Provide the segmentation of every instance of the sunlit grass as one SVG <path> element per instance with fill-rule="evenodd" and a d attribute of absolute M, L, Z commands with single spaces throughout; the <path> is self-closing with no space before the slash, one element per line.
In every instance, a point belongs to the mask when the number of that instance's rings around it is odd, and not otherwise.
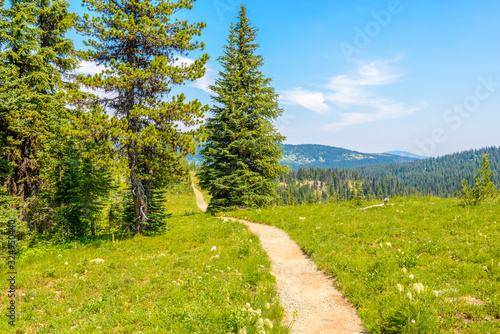
<path fill-rule="evenodd" d="M 169 209 L 174 213 L 168 220 L 169 231 L 163 235 L 152 237 L 141 236 L 115 242 L 100 240 L 90 243 L 76 243 L 31 250 L 22 255 L 17 261 L 17 320 L 15 329 L 20 333 L 236 333 L 245 326 L 247 333 L 257 333 L 256 321 L 260 318 L 269 318 L 273 323 L 273 329 L 266 328 L 266 333 L 287 333 L 287 329 L 279 325 L 283 312 L 276 298 L 274 277 L 269 273 L 270 264 L 257 239 L 240 223 L 226 222 L 198 212 L 192 193 L 173 192 L 167 196 Z M 0 323 L 0 333 L 7 333 L 13 330 L 5 318 Z M 6 310 L 8 300 L 5 296 L 1 299 L 0 308 Z M 1 289 L 7 291 L 5 279 Z M 7 268 L 2 265 L 1 271 L 7 273 Z M 272 306 L 265 309 L 266 302 Z M 193 211 L 186 215 L 187 210 Z M 248 302 L 251 308 L 245 306 Z"/>
<path fill-rule="evenodd" d="M 355 306 L 369 331 L 376 333 L 391 332 L 391 328 L 406 328 L 402 332 L 448 332 L 459 331 L 475 333 L 498 333 L 500 328 L 500 207 L 498 203 L 465 208 L 452 199 L 426 198 L 395 198 L 392 206 L 364 211 L 354 207 L 349 203 L 276 208 L 233 212 L 226 214 L 276 226 L 285 230 L 314 260 L 318 266 L 337 279 L 336 283 Z M 418 293 L 414 283 L 421 283 L 425 288 L 424 292 Z M 438 326 L 431 330 L 421 330 L 426 324 Z M 409 301 L 408 291 L 412 294 L 413 303 Z M 402 286 L 402 291 L 398 291 L 397 284 Z"/>

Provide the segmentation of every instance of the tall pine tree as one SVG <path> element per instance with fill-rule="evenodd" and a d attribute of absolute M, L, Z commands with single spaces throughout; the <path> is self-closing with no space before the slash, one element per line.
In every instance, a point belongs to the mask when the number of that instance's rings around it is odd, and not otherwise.
<path fill-rule="evenodd" d="M 197 100 L 188 102 L 183 94 L 175 96 L 168 96 L 174 86 L 184 85 L 186 81 L 195 80 L 203 76 L 208 55 L 203 55 L 190 64 L 179 63 L 177 56 L 184 55 L 191 51 L 205 48 L 203 43 L 192 41 L 193 36 L 199 36 L 205 24 L 201 22 L 193 24 L 175 18 L 180 10 L 192 9 L 194 0 L 172 1 L 165 0 L 151 1 L 127 0 L 82 0 L 88 9 L 95 12 L 95 16 L 85 15 L 79 29 L 82 33 L 91 37 L 86 43 L 91 49 L 86 54 L 86 59 L 107 67 L 102 73 L 92 76 L 81 76 L 81 82 L 87 87 L 104 91 L 113 95 L 93 100 L 99 105 L 115 111 L 108 133 L 119 142 L 115 145 L 124 151 L 128 165 L 129 177 L 134 204 L 135 233 L 140 234 L 147 228 L 149 201 L 156 180 L 166 178 L 166 174 L 175 163 L 179 155 L 186 155 L 195 151 L 195 142 L 202 132 L 202 128 L 192 128 L 201 123 L 204 111 L 208 109 Z M 179 128 L 179 123 L 192 129 L 184 131 Z"/>
<path fill-rule="evenodd" d="M 278 96 L 270 85 L 271 79 L 264 76 L 260 69 L 264 63 L 263 56 L 256 54 L 259 45 L 255 42 L 257 29 L 251 26 L 246 13 L 246 8 L 242 5 L 239 12 L 239 21 L 231 26 L 228 44 L 224 49 L 224 55 L 218 59 L 223 68 L 215 84 L 211 89 L 215 94 L 212 98 L 216 105 L 212 109 L 213 117 L 208 120 L 206 126 L 208 139 L 201 153 L 205 159 L 198 173 L 201 187 L 208 190 L 212 198 L 208 209 L 212 212 L 231 207 L 259 207 L 269 204 L 276 196 L 276 177 L 287 169 L 279 164 L 282 154 L 280 143 L 286 139 L 273 127 L 273 121 L 283 113 L 278 104 Z"/>

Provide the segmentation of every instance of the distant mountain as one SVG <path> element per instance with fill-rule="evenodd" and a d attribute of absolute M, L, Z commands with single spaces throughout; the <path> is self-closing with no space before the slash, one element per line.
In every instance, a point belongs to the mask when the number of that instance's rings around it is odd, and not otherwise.
<path fill-rule="evenodd" d="M 390 152 L 385 152 L 385 154 L 389 154 L 399 156 L 408 157 L 420 160 L 421 159 L 427 159 L 428 157 L 418 155 L 410 152 L 402 151 L 388 151 Z"/>
<path fill-rule="evenodd" d="M 282 146 L 285 152 L 283 158 L 280 163 L 283 165 L 289 165 L 292 169 L 296 169 L 300 167 L 316 167 L 333 168 L 337 167 L 342 168 L 383 164 L 401 163 L 414 161 L 418 158 L 391 154 L 386 153 L 374 154 L 363 153 L 342 148 L 330 146 L 314 144 L 306 144 L 296 145 L 284 144 Z M 198 166 L 203 160 L 199 153 L 202 149 L 198 147 L 196 156 L 188 156 L 188 161 L 194 161 Z"/>
<path fill-rule="evenodd" d="M 415 161 L 417 158 L 383 153 L 363 153 L 346 149 L 331 146 L 312 144 L 308 144 L 294 145 L 284 144 L 283 148 L 285 151 L 284 156 L 281 162 L 282 165 L 288 165 L 294 169 L 301 167 L 317 167 L 330 168 L 338 167 L 342 168 L 382 164 L 401 163 Z"/>

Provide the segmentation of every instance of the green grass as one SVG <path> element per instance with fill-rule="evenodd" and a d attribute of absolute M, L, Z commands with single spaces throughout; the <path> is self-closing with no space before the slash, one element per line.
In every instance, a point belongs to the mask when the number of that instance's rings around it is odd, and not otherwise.
<path fill-rule="evenodd" d="M 367 329 L 374 333 L 454 333 L 458 332 L 477 333 L 500 333 L 500 207 L 498 203 L 466 207 L 460 206 L 454 199 L 420 198 L 393 198 L 394 206 L 363 211 L 349 203 L 285 207 L 233 212 L 224 214 L 273 225 L 285 230 L 315 262 L 324 271 L 337 279 L 336 283 L 357 309 Z M 415 283 L 421 283 L 425 290 L 419 293 Z M 411 302 L 408 293 L 412 293 Z M 469 303 L 463 297 L 469 297 Z M 478 305 L 470 304 L 475 301 Z"/>
<path fill-rule="evenodd" d="M 28 250 L 17 260 L 17 320 L 15 330 L 8 325 L 6 316 L 0 323 L 0 332 L 37 333 L 236 333 L 245 326 L 247 333 L 258 333 L 255 324 L 260 317 L 272 319 L 273 329 L 265 328 L 266 333 L 288 333 L 287 329 L 279 325 L 283 312 L 276 297 L 274 277 L 270 274 L 270 264 L 257 239 L 240 223 L 222 221 L 205 214 L 195 213 L 195 201 L 192 193 L 174 192 L 168 196 L 167 206 L 175 213 L 168 220 L 169 232 L 163 235 L 152 237 L 141 236 L 113 242 L 106 240 L 99 240 L 88 244 L 76 243 Z M 4 295 L 1 299 L 0 308 L 6 310 L 8 300 Z M 6 281 L 2 276 L 2 289 L 7 292 Z M 103 263 L 90 262 L 94 259 L 104 259 Z M 2 265 L 1 271 L 6 274 L 7 268 Z M 254 312 L 247 307 L 246 303 L 250 304 Z M 267 302 L 271 308 L 265 308 Z"/>

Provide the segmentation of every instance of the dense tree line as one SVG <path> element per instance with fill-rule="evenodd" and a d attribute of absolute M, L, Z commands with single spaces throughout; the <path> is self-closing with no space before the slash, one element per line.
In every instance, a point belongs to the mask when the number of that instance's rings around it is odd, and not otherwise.
<path fill-rule="evenodd" d="M 409 195 L 410 193 L 399 180 L 394 178 L 378 177 L 364 177 L 359 171 L 347 169 L 311 167 L 307 168 L 302 167 L 296 170 L 293 170 L 277 179 L 280 183 L 279 189 L 280 203 L 288 205 L 311 203 L 321 203 L 335 201 L 345 201 L 353 199 L 356 195 L 369 199 L 392 197 L 398 195 Z"/>
<path fill-rule="evenodd" d="M 492 179 L 495 184 L 500 184 L 500 147 L 491 147 L 480 149 L 474 149 L 438 157 L 401 164 L 359 167 L 356 169 L 366 177 L 379 178 L 383 176 L 397 179 L 401 182 L 408 193 L 418 195 L 430 195 L 442 197 L 453 197 L 456 191 L 461 189 L 463 179 L 472 182 L 479 169 L 481 168 L 482 158 L 485 153 L 488 153 L 492 174 Z"/>
<path fill-rule="evenodd" d="M 488 152 L 492 178 L 495 184 L 500 184 L 500 148 L 491 147 L 483 149 L 466 151 L 440 157 L 399 164 L 389 164 L 359 167 L 352 169 L 302 167 L 291 171 L 277 180 L 280 184 L 279 193 L 281 198 L 280 203 L 291 205 L 295 204 L 350 200 L 358 194 L 367 199 L 382 199 L 386 197 L 415 195 L 420 196 L 429 195 L 443 197 L 452 197 L 462 189 L 463 180 L 472 183 L 477 172 L 481 167 L 483 155 Z"/>

